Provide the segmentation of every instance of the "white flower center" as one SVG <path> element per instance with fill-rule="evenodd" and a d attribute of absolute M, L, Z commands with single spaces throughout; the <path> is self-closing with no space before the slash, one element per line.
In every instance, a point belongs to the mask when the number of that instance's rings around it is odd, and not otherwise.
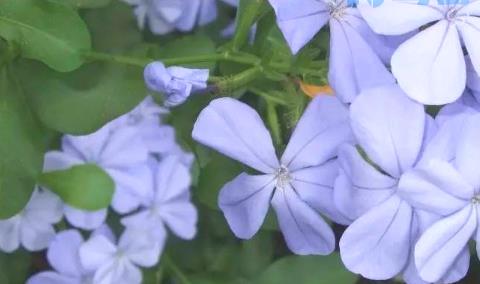
<path fill-rule="evenodd" d="M 457 16 L 458 9 L 454 8 L 450 8 L 446 13 L 445 16 L 446 20 L 451 21 L 455 21 Z"/>
<path fill-rule="evenodd" d="M 346 13 L 346 10 L 347 6 L 345 3 L 345 1 L 341 1 L 339 4 L 338 2 L 334 0 L 331 0 L 326 3 L 329 5 L 330 11 L 330 16 L 333 18 L 337 19 L 337 20 L 342 18 Z"/>
<path fill-rule="evenodd" d="M 480 205 L 480 194 L 475 196 L 474 196 L 471 201 L 474 205 Z"/>
<path fill-rule="evenodd" d="M 278 170 L 277 168 L 276 175 L 276 187 L 279 188 L 285 188 L 289 183 L 291 179 L 291 177 L 288 168 L 283 165 L 282 164 Z"/>

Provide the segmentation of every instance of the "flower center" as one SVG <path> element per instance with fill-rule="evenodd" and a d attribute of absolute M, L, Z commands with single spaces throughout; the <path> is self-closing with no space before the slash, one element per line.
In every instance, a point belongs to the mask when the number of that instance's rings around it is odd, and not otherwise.
<path fill-rule="evenodd" d="M 333 18 L 337 19 L 337 20 L 342 18 L 346 13 L 346 9 L 347 7 L 344 0 L 339 3 L 338 2 L 334 0 L 331 0 L 327 2 L 327 3 L 330 9 L 330 16 Z"/>
<path fill-rule="evenodd" d="M 446 13 L 445 17 L 448 21 L 452 21 L 456 20 L 458 10 L 455 8 L 450 8 Z"/>
<path fill-rule="evenodd" d="M 475 205 L 479 205 L 480 203 L 480 194 L 479 195 L 475 195 L 472 199 L 471 202 Z"/>
<path fill-rule="evenodd" d="M 277 179 L 276 186 L 279 188 L 285 188 L 288 183 L 290 182 L 291 178 L 288 168 L 283 165 L 281 165 L 281 166 L 276 172 L 276 181 Z"/>

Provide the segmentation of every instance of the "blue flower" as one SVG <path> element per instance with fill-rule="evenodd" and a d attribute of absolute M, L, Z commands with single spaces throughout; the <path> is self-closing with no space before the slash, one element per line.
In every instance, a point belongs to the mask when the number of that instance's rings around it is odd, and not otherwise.
<path fill-rule="evenodd" d="M 218 199 L 219 205 L 235 235 L 243 239 L 249 239 L 260 229 L 271 203 L 277 215 L 279 225 L 289 248 L 296 254 L 318 254 L 323 255 L 331 253 L 335 247 L 335 238 L 332 230 L 319 214 L 324 214 L 337 222 L 344 223 L 348 221 L 336 209 L 333 203 L 333 183 L 337 174 L 338 166 L 336 155 L 338 145 L 351 139 L 347 108 L 334 97 L 317 97 L 310 104 L 298 124 L 282 157 L 278 159 L 269 133 L 258 114 L 247 105 L 231 98 L 214 99 L 200 114 L 195 124 L 192 135 L 195 140 L 216 150 L 223 154 L 239 161 L 262 173 L 258 175 L 241 174 L 222 188 Z"/>
<path fill-rule="evenodd" d="M 176 106 L 181 104 L 186 101 L 192 92 L 202 90 L 206 88 L 209 75 L 209 69 L 192 69 L 175 66 L 166 68 L 162 62 L 152 62 L 145 67 L 144 74 L 145 81 L 149 89 L 163 94 L 165 98 L 165 106 Z"/>

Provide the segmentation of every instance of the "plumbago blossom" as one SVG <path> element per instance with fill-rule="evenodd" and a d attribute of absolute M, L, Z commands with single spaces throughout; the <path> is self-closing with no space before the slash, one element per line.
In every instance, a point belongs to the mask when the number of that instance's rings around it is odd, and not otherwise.
<path fill-rule="evenodd" d="M 276 213 L 279 225 L 289 248 L 294 252 L 301 255 L 312 254 L 327 255 L 335 249 L 335 237 L 332 230 L 319 214 L 319 212 L 340 223 L 347 221 L 333 205 L 333 184 L 338 168 L 336 153 L 338 145 L 351 139 L 347 108 L 334 97 L 321 96 L 312 101 L 300 120 L 281 159 L 277 158 L 271 138 L 260 117 L 250 106 L 230 98 L 223 98 L 212 101 L 200 114 L 195 124 L 192 135 L 195 140 L 247 165 L 261 173 L 260 175 L 241 174 L 224 186 L 221 190 L 218 201 L 230 227 L 236 236 L 243 239 L 249 239 L 260 229 L 271 204 Z"/>
<path fill-rule="evenodd" d="M 0 250 L 7 252 L 12 252 L 16 250 L 21 246 L 30 251 L 38 251 L 46 248 L 55 235 L 55 230 L 53 225 L 61 220 L 62 216 L 62 204 L 59 198 L 48 191 L 36 189 L 32 195 L 26 207 L 18 214 L 8 219 L 0 221 Z"/>
<path fill-rule="evenodd" d="M 78 251 L 81 265 L 88 271 L 93 271 L 93 279 L 92 283 L 105 284 L 123 283 L 128 284 L 138 284 L 142 282 L 142 274 L 139 267 L 151 267 L 158 263 L 163 244 L 154 239 L 152 235 L 142 230 L 131 230 L 127 229 L 123 233 L 117 243 L 114 237 L 103 234 L 93 234 L 91 238 L 81 245 Z"/>
<path fill-rule="evenodd" d="M 112 208 L 118 213 L 122 214 L 129 213 L 136 209 L 149 199 L 153 193 L 152 174 L 149 165 L 152 155 L 156 155 L 162 159 L 168 156 L 175 156 L 185 167 L 190 168 L 193 162 L 193 155 L 184 151 L 175 141 L 175 130 L 170 126 L 161 124 L 161 116 L 167 113 L 167 110 L 158 106 L 151 97 L 148 97 L 130 112 L 112 121 L 94 133 L 84 136 L 75 136 L 67 135 L 62 138 L 62 151 L 50 151 L 45 156 L 44 171 L 62 170 L 78 164 L 95 163 L 111 175 L 116 185 Z M 93 212 L 78 209 L 65 204 L 64 213 L 67 220 L 76 227 L 86 230 L 92 230 L 101 226 L 106 220 L 108 209 L 99 210 Z"/>
<path fill-rule="evenodd" d="M 340 174 L 335 183 L 334 199 L 339 211 L 352 221 L 340 240 L 340 249 L 342 260 L 349 270 L 370 279 L 381 280 L 392 278 L 401 273 L 408 283 L 424 283 L 418 274 L 413 257 L 413 248 L 421 233 L 432 224 L 437 216 L 413 207 L 399 191 L 399 185 L 407 172 L 415 166 L 426 163 L 445 152 L 445 145 L 439 142 L 445 137 L 450 137 L 452 126 L 442 131 L 437 131 L 435 122 L 425 113 L 422 105 L 410 100 L 396 84 L 368 90 L 361 94 L 352 105 L 350 110 L 351 124 L 358 145 L 369 159 L 365 159 L 361 151 L 353 145 L 343 145 L 339 151 Z M 440 283 L 452 283 L 464 277 L 465 273 L 461 268 L 466 258 L 452 260 L 452 268 L 439 278 Z"/>
<path fill-rule="evenodd" d="M 134 6 L 134 13 L 137 18 L 139 28 L 144 29 L 147 22 L 152 33 L 162 35 L 178 30 L 184 32 L 188 32 L 198 25 L 202 26 L 214 21 L 217 17 L 217 7 L 216 0 L 122 0 L 127 3 Z"/>
<path fill-rule="evenodd" d="M 47 260 L 54 270 L 55 271 L 45 271 L 32 276 L 27 282 L 27 284 L 44 284 L 48 283 L 63 284 L 79 284 L 92 283 L 93 277 L 93 272 L 85 269 L 82 265 L 80 261 L 79 251 L 80 247 L 84 242 L 82 235 L 77 230 L 66 230 L 57 234 L 48 247 L 47 256 Z"/>
<path fill-rule="evenodd" d="M 202 90 L 208 87 L 206 83 L 209 77 L 209 69 L 193 69 L 175 66 L 169 67 L 167 69 L 163 63 L 156 61 L 158 62 L 153 62 L 147 65 L 144 71 L 145 82 L 148 88 L 153 91 L 163 93 L 165 101 L 164 102 L 166 106 L 171 107 L 177 106 L 185 102 L 191 94 L 193 92 Z"/>
<path fill-rule="evenodd" d="M 122 224 L 128 228 L 139 230 L 149 230 L 156 240 L 163 244 L 167 237 L 165 225 L 167 226 L 178 236 L 184 239 L 192 239 L 196 233 L 196 223 L 198 218 L 196 209 L 190 201 L 190 192 L 189 190 L 191 177 L 188 168 L 182 164 L 179 158 L 173 155 L 164 158 L 161 162 L 151 160 L 150 164 L 153 174 L 153 189 L 150 197 L 148 197 L 139 211 L 122 219 Z"/>
<path fill-rule="evenodd" d="M 401 1 L 389 0 L 375 7 L 370 6 L 368 1 L 361 1 L 358 7 L 362 15 L 374 31 L 380 34 L 391 35 L 400 35 L 421 28 L 419 33 L 399 46 L 393 55 L 391 63 L 393 73 L 399 84 L 409 97 L 424 104 L 440 105 L 453 102 L 463 94 L 466 82 L 466 67 L 462 45 L 464 45 L 470 57 L 476 73 L 480 73 L 480 16 L 480 1 L 430 1 L 426 3 L 415 1 Z"/>
<path fill-rule="evenodd" d="M 360 91 L 373 87 L 394 82 L 394 78 L 386 68 L 384 62 L 388 62 L 395 48 L 405 37 L 389 38 L 373 33 L 361 16 L 356 8 L 349 6 L 349 1 L 341 0 L 299 0 L 295 1 L 275 0 L 269 0 L 276 13 L 278 25 L 282 32 L 293 53 L 297 53 L 305 45 L 328 23 L 330 27 L 330 52 L 328 80 L 330 84 L 342 101 L 351 103 Z"/>
<path fill-rule="evenodd" d="M 425 281 L 436 283 L 453 269 L 462 271 L 464 276 L 468 270 L 470 255 L 468 243 L 471 238 L 477 241 L 477 254 L 480 253 L 479 215 L 480 197 L 480 173 L 476 162 L 480 157 L 480 152 L 476 144 L 480 136 L 480 113 L 476 112 L 461 120 L 455 118 L 456 135 L 443 137 L 449 141 L 441 141 L 450 146 L 446 154 L 440 159 L 434 159 L 417 167 L 404 175 L 400 186 L 402 195 L 414 207 L 442 216 L 422 234 L 415 247 L 415 261 L 420 275 Z M 441 127 L 449 127 L 447 121 Z"/>

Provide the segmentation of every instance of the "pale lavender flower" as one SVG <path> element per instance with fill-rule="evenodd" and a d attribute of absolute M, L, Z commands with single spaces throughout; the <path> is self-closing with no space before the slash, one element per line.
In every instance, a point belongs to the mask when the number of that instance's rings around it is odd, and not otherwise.
<path fill-rule="evenodd" d="M 397 86 L 391 85 L 365 91 L 351 104 L 351 125 L 359 145 L 372 161 L 370 162 L 364 159 L 358 149 L 352 145 L 344 145 L 339 152 L 339 159 L 341 166 L 341 173 L 335 184 L 335 202 L 340 211 L 353 222 L 346 230 L 340 241 L 341 258 L 348 269 L 370 279 L 389 279 L 403 271 L 407 266 L 412 245 L 412 233 L 418 229 L 411 226 L 416 220 L 415 213 L 409 204 L 401 199 L 396 193 L 398 182 L 404 172 L 412 167 L 418 159 L 427 133 L 427 117 L 422 106 L 408 99 Z"/>
<path fill-rule="evenodd" d="M 371 7 L 367 1 L 361 1 L 358 7 L 364 18 L 375 32 L 387 35 L 397 35 L 409 32 L 425 26 L 426 28 L 404 43 L 395 51 L 391 62 L 393 74 L 404 91 L 413 99 L 424 104 L 433 104 L 438 105 L 453 102 L 463 94 L 466 82 L 466 68 L 462 44 L 464 44 L 472 60 L 474 68 L 478 74 L 480 70 L 480 21 L 480 1 L 472 1 L 467 4 L 453 4 L 439 3 L 420 4 L 410 1 L 399 1 L 389 0 L 376 7 Z"/>
<path fill-rule="evenodd" d="M 338 171 L 336 155 L 338 145 L 351 139 L 351 133 L 348 124 L 348 112 L 346 107 L 333 97 L 318 97 L 311 102 L 298 124 L 282 157 L 278 160 L 271 138 L 260 117 L 250 106 L 230 98 L 222 98 L 214 100 L 201 113 L 196 121 L 192 135 L 195 140 L 216 150 L 223 154 L 241 162 L 263 174 L 257 175 L 241 174 L 222 188 L 218 202 L 232 230 L 237 237 L 248 240 L 260 229 L 271 203 L 276 213 L 279 225 L 289 248 L 297 254 L 330 254 L 335 247 L 335 238 L 331 229 L 319 214 L 324 214 L 337 222 L 344 223 L 345 219 L 336 209 L 333 204 L 333 183 Z"/>
<path fill-rule="evenodd" d="M 125 230 L 117 244 L 113 240 L 102 234 L 93 234 L 90 239 L 80 246 L 79 253 L 81 265 L 88 271 L 94 271 L 93 283 L 104 284 L 114 284 L 118 283 L 139 284 L 142 282 L 142 274 L 139 267 L 153 267 L 158 261 L 163 244 L 153 239 L 151 235 L 143 231 L 131 230 Z"/>
<path fill-rule="evenodd" d="M 415 262 L 420 275 L 425 281 L 437 283 L 449 273 L 454 270 L 458 276 L 457 281 L 466 275 L 469 265 L 470 256 L 468 243 L 473 237 L 477 242 L 477 253 L 480 253 L 478 222 L 480 177 L 479 167 L 476 163 L 480 157 L 480 153 L 477 143 L 480 136 L 480 114 L 466 115 L 460 121 L 458 116 L 453 118 L 453 128 L 447 121 L 441 126 L 452 134 L 437 142 L 448 146 L 448 154 L 440 159 L 432 159 L 427 163 L 423 163 L 403 176 L 400 182 L 400 193 L 412 206 L 441 216 L 442 217 L 424 232 L 415 246 Z"/>
<path fill-rule="evenodd" d="M 277 22 L 285 37 L 293 53 L 297 53 L 305 45 L 328 23 L 330 27 L 330 52 L 329 83 L 343 102 L 352 102 L 360 91 L 381 85 L 394 83 L 394 78 L 386 68 L 382 59 L 388 60 L 392 51 L 395 42 L 382 36 L 374 34 L 362 18 L 356 8 L 350 7 L 347 1 L 341 0 L 302 0 L 298 1 L 268 0 L 276 12 Z M 378 51 L 371 47 L 377 47 Z"/>
<path fill-rule="evenodd" d="M 55 230 L 53 225 L 61 220 L 62 216 L 62 204 L 59 198 L 48 191 L 36 189 L 33 193 L 30 200 L 24 209 L 16 215 L 6 220 L 0 220 L 0 250 L 7 252 L 13 252 L 21 246 L 30 251 L 38 251 L 46 248 L 51 240 L 55 235 Z"/>
<path fill-rule="evenodd" d="M 185 102 L 191 94 L 193 92 L 202 90 L 207 87 L 207 81 L 209 77 L 209 69 L 193 69 L 175 66 L 167 68 L 162 62 L 152 62 L 145 67 L 144 76 L 146 84 L 150 90 L 162 93 L 165 99 L 165 105 L 170 107 L 179 105 Z"/>
<path fill-rule="evenodd" d="M 82 235 L 77 230 L 67 230 L 57 234 L 48 247 L 47 256 L 48 262 L 55 271 L 48 271 L 37 273 L 28 279 L 27 284 L 46 284 L 50 283 L 61 284 L 82 284 L 93 283 L 93 271 L 87 271 L 80 262 L 79 249 L 84 242 Z"/>
<path fill-rule="evenodd" d="M 353 145 L 345 145 L 340 149 L 339 156 L 341 167 L 340 174 L 335 183 L 334 197 L 335 203 L 340 211 L 353 222 L 346 230 L 340 241 L 340 249 L 342 260 L 348 269 L 369 279 L 382 280 L 392 278 L 401 273 L 409 283 L 422 283 L 413 261 L 413 247 L 420 234 L 435 220 L 436 216 L 422 210 L 415 210 L 398 192 L 399 184 L 404 174 L 416 165 L 447 154 L 446 145 L 432 142 L 441 140 L 450 134 L 437 130 L 437 124 L 426 114 L 422 105 L 411 100 L 394 84 L 373 89 L 363 92 L 351 106 L 351 125 L 359 146 L 368 158 Z M 459 275 L 452 270 L 442 280 L 448 282 Z M 430 147 L 432 143 L 437 145 Z"/>
<path fill-rule="evenodd" d="M 151 159 L 151 170 L 154 172 L 153 177 L 153 185 L 152 196 L 149 197 L 139 211 L 132 215 L 122 219 L 122 224 L 128 228 L 150 230 L 159 242 L 163 243 L 166 239 L 166 227 L 173 231 L 174 234 L 184 239 L 191 239 L 196 235 L 197 211 L 190 199 L 190 185 L 191 177 L 188 168 L 182 164 L 178 156 L 171 155 L 164 158 L 159 162 Z"/>
<path fill-rule="evenodd" d="M 147 22 L 150 29 L 154 34 L 163 35 L 171 32 L 175 30 L 179 30 L 185 32 L 191 31 L 197 25 L 203 26 L 215 20 L 217 16 L 217 9 L 215 0 L 122 0 L 125 2 L 134 6 L 134 13 L 137 18 L 138 26 L 143 30 Z"/>
<path fill-rule="evenodd" d="M 46 171 L 65 169 L 75 165 L 92 163 L 97 165 L 107 172 L 115 182 L 115 191 L 112 203 L 113 209 L 122 214 L 135 210 L 149 193 L 151 186 L 150 171 L 147 164 L 149 153 L 148 149 L 135 128 L 131 127 L 116 127 L 114 123 L 109 123 L 94 133 L 82 136 L 65 135 L 62 140 L 62 151 L 51 151 L 46 154 L 44 169 Z M 71 210 L 66 210 L 68 220 L 77 226 L 87 229 L 92 229 L 101 224 L 101 220 L 105 219 L 106 209 L 95 212 L 84 212 L 88 215 L 80 216 L 82 212 Z M 96 220 L 96 225 L 89 228 L 85 225 L 92 219 Z"/>

